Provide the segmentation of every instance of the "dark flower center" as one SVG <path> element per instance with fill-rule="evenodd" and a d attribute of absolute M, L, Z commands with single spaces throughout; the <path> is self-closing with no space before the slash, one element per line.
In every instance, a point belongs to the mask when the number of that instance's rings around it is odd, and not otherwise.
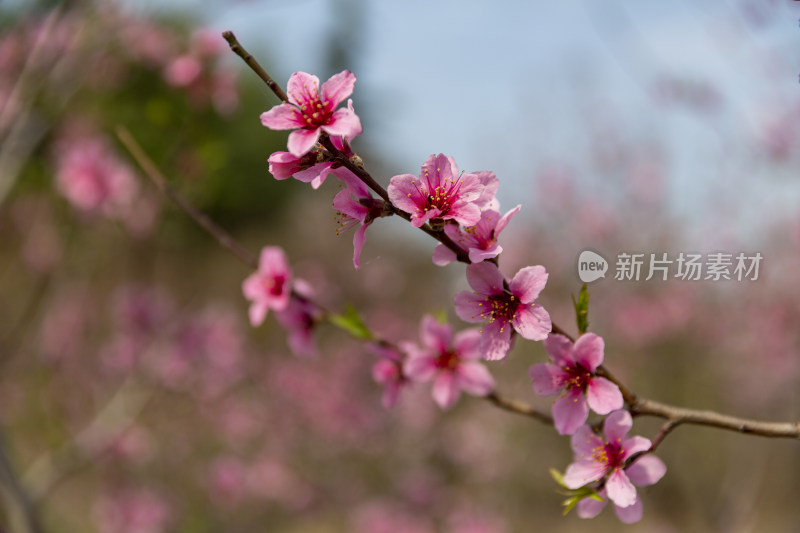
<path fill-rule="evenodd" d="M 459 359 L 455 351 L 450 350 L 442 352 L 437 359 L 435 364 L 437 368 L 444 370 L 454 370 L 458 365 Z"/>
<path fill-rule="evenodd" d="M 489 323 L 499 321 L 503 323 L 509 323 L 514 320 L 519 309 L 522 304 L 514 295 L 505 290 L 503 293 L 491 295 L 485 300 L 488 305 L 482 304 L 484 308 L 481 316 L 489 319 Z"/>
<path fill-rule="evenodd" d="M 564 380 L 564 385 L 567 389 L 572 390 L 576 389 L 581 391 L 585 390 L 594 374 L 579 364 L 575 364 L 561 368 L 566 372 L 567 376 Z"/>
<path fill-rule="evenodd" d="M 608 471 L 620 468 L 624 466 L 624 455 L 621 442 L 607 442 L 602 445 L 597 447 L 593 451 L 593 459 L 598 462 L 605 464 Z"/>
<path fill-rule="evenodd" d="M 298 99 L 300 112 L 307 128 L 314 129 L 318 127 L 329 123 L 333 112 L 330 102 L 321 100 L 317 90 L 310 90 L 306 87 Z"/>

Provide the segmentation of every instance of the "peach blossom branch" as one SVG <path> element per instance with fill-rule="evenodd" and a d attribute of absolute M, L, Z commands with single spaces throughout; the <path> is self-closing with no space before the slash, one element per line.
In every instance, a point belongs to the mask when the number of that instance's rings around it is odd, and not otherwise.
<path fill-rule="evenodd" d="M 800 438 L 800 422 L 767 422 L 735 417 L 708 410 L 700 410 L 677 407 L 640 397 L 635 394 L 616 378 L 604 367 L 600 366 L 597 370 L 597 374 L 610 380 L 619 387 L 631 414 L 654 416 L 666 419 L 670 427 L 658 440 L 657 445 L 677 426 L 683 424 L 701 425 L 755 435 L 779 438 Z M 229 234 L 182 196 L 171 188 L 155 165 L 147 156 L 126 129 L 120 127 L 116 133 L 148 176 L 165 195 L 209 233 L 225 248 L 250 267 L 256 269 L 258 265 L 256 257 L 244 248 Z M 505 410 L 532 417 L 544 422 L 552 423 L 552 418 L 521 402 L 506 399 L 494 393 L 485 397 L 497 406 Z M 553 323 L 552 330 L 573 339 L 564 329 Z"/>

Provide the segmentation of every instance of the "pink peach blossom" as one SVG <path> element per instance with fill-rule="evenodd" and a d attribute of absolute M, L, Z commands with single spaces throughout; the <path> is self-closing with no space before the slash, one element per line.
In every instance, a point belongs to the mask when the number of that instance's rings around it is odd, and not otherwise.
<path fill-rule="evenodd" d="M 384 386 L 384 392 L 382 396 L 382 404 L 384 408 L 389 409 L 395 405 L 402 389 L 410 383 L 404 372 L 403 361 L 403 355 L 395 349 L 391 347 L 380 344 L 375 344 L 370 347 L 380 358 L 373 366 L 372 371 L 373 379 Z"/>
<path fill-rule="evenodd" d="M 335 110 L 339 104 L 352 94 L 356 78 L 350 71 L 346 70 L 333 76 L 320 87 L 319 80 L 316 76 L 302 72 L 294 72 L 288 82 L 287 91 L 289 101 L 278 105 L 261 115 L 261 123 L 272 130 L 295 130 L 289 135 L 288 146 L 289 152 L 298 158 L 308 153 L 317 142 L 322 132 L 352 139 L 359 135 L 362 130 L 360 119 L 355 113 L 349 101 L 347 108 Z"/>
<path fill-rule="evenodd" d="M 331 171 L 346 184 L 346 188 L 341 191 L 334 197 L 333 206 L 337 211 L 338 234 L 348 230 L 357 224 L 361 226 L 355 231 L 353 239 L 354 251 L 353 264 L 356 269 L 360 268 L 359 260 L 366 238 L 366 230 L 373 220 L 381 215 L 384 210 L 384 201 L 372 198 L 367 185 L 346 168 L 342 167 Z"/>
<path fill-rule="evenodd" d="M 636 453 L 650 450 L 651 440 L 638 436 L 626 438 L 632 426 L 632 419 L 629 412 L 621 410 L 609 414 L 604 423 L 604 438 L 597 434 L 587 425 L 582 426 L 573 434 L 571 442 L 576 460 L 568 467 L 564 477 L 564 483 L 568 489 L 577 489 L 589 483 L 605 479 L 605 484 L 601 496 L 610 499 L 614 504 L 620 519 L 627 523 L 638 521 L 641 517 L 641 504 L 634 485 L 644 486 L 656 483 L 666 473 L 666 467 L 660 459 L 651 455 L 646 455 L 639 458 L 631 465 L 626 465 L 627 460 Z M 605 503 L 594 501 L 590 504 L 586 498 L 579 503 L 579 516 L 586 518 L 595 516 Z"/>
<path fill-rule="evenodd" d="M 544 346 L 554 364 L 541 363 L 531 366 L 530 370 L 535 392 L 540 395 L 551 395 L 561 393 L 561 397 L 554 403 L 552 412 L 555 427 L 559 434 L 572 434 L 580 426 L 586 422 L 589 408 L 602 415 L 623 407 L 623 398 L 618 386 L 606 379 L 596 375 L 595 371 L 603 361 L 604 342 L 602 338 L 592 333 L 585 333 L 574 344 L 565 336 L 558 334 L 550 334 L 544 342 Z"/>
<path fill-rule="evenodd" d="M 318 189 L 326 179 L 329 173 L 333 170 L 334 162 L 330 161 L 319 162 L 321 155 L 319 149 L 313 149 L 301 157 L 298 157 L 289 152 L 274 152 L 269 158 L 269 172 L 278 180 L 284 180 L 292 176 L 299 181 L 311 184 L 313 189 Z M 354 155 L 347 140 L 340 136 L 331 136 L 331 140 L 334 146 L 348 158 Z"/>
<path fill-rule="evenodd" d="M 480 263 L 468 265 L 466 270 L 467 280 L 474 292 L 464 291 L 455 296 L 456 312 L 461 319 L 471 323 L 488 322 L 482 331 L 480 349 L 485 359 L 496 360 L 504 358 L 512 345 L 511 330 L 512 328 L 524 338 L 531 340 L 544 340 L 551 329 L 551 320 L 547 311 L 540 305 L 533 303 L 547 282 L 548 275 L 543 266 L 531 266 L 520 269 L 511 281 L 507 282 L 494 263 L 484 261 Z"/>
<path fill-rule="evenodd" d="M 294 290 L 296 294 L 292 296 L 286 308 L 276 312 L 276 320 L 287 330 L 289 347 L 296 356 L 313 356 L 317 354 L 317 347 L 313 335 L 313 330 L 316 323 L 318 308 L 313 302 L 314 292 L 311 286 L 303 280 L 297 279 L 294 283 Z"/>
<path fill-rule="evenodd" d="M 453 220 L 465 226 L 473 226 L 479 222 L 481 215 L 481 202 L 491 201 L 486 196 L 486 186 L 478 176 L 468 173 L 460 173 L 453 158 L 440 154 L 430 156 L 423 164 L 419 177 L 409 174 L 398 175 L 391 178 L 388 193 L 391 202 L 398 208 L 410 214 L 412 226 L 420 227 L 430 219 Z"/>
<path fill-rule="evenodd" d="M 250 322 L 254 327 L 260 325 L 264 320 L 269 310 L 283 311 L 288 306 L 291 293 L 291 280 L 292 276 L 283 249 L 272 246 L 263 248 L 260 257 L 258 271 L 252 274 L 243 282 L 242 289 L 245 297 L 252 302 L 249 311 Z"/>
<path fill-rule="evenodd" d="M 421 323 L 420 332 L 422 347 L 409 343 L 404 343 L 400 346 L 409 356 L 405 366 L 406 375 L 413 381 L 420 382 L 434 381 L 432 393 L 435 401 L 442 409 L 448 409 L 456 403 L 462 390 L 472 395 L 483 396 L 489 393 L 494 387 L 494 380 L 486 368 L 477 361 L 480 357 L 480 332 L 473 329 L 461 331 L 454 336 L 449 325 L 440 323 L 432 316 L 426 315 Z"/>

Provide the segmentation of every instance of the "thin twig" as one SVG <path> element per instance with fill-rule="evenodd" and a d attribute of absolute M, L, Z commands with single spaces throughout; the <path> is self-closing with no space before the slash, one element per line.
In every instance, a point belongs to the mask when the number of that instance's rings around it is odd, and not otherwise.
<path fill-rule="evenodd" d="M 504 410 L 532 418 L 549 425 L 553 425 L 553 420 L 551 416 L 536 409 L 524 403 L 517 400 L 506 398 L 494 391 L 484 397 L 489 401 L 498 407 Z"/>
<path fill-rule="evenodd" d="M 679 425 L 684 424 L 702 425 L 742 433 L 768 437 L 800 439 L 800 422 L 772 422 L 741 418 L 723 414 L 708 410 L 699 410 L 674 406 L 637 396 L 612 375 L 605 367 L 601 366 L 597 370 L 597 375 L 604 377 L 614 383 L 619 387 L 632 415 L 643 415 L 659 417 L 668 420 L 671 426 L 667 433 Z"/>
<path fill-rule="evenodd" d="M 231 252 L 246 264 L 254 269 L 258 269 L 258 260 L 256 256 L 237 242 L 232 236 L 219 226 L 209 217 L 198 209 L 189 201 L 169 186 L 163 175 L 126 128 L 119 126 L 117 130 L 117 136 L 145 173 L 167 197 L 217 240 L 219 244 Z"/>
<path fill-rule="evenodd" d="M 223 38 L 229 43 L 231 50 L 242 58 L 245 62 L 267 85 L 280 100 L 284 102 L 288 102 L 288 97 L 279 85 L 271 78 L 250 53 L 243 48 L 234 35 L 232 31 L 226 31 L 222 33 Z"/>

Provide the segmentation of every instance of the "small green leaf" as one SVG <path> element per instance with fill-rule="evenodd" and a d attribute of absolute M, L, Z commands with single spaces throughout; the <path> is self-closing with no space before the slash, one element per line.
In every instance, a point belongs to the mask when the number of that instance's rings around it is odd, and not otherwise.
<path fill-rule="evenodd" d="M 576 495 L 569 498 L 562 503 L 564 509 L 562 515 L 565 516 L 579 503 L 582 498 Z"/>
<path fill-rule="evenodd" d="M 332 324 L 344 330 L 352 336 L 358 339 L 368 340 L 372 340 L 373 336 L 360 317 L 354 307 L 348 305 L 342 314 L 333 314 L 328 317 Z"/>
<path fill-rule="evenodd" d="M 432 314 L 437 321 L 441 324 L 447 324 L 448 322 L 446 309 L 442 308 L 432 313 Z"/>
<path fill-rule="evenodd" d="M 573 294 L 572 298 L 576 314 L 577 327 L 580 335 L 584 334 L 588 329 L 588 315 L 589 295 L 586 282 L 584 283 L 577 299 Z"/>
<path fill-rule="evenodd" d="M 566 489 L 567 488 L 564 482 L 563 478 L 563 474 L 557 470 L 553 468 L 550 468 L 549 472 L 551 476 L 556 482 L 561 487 Z"/>

